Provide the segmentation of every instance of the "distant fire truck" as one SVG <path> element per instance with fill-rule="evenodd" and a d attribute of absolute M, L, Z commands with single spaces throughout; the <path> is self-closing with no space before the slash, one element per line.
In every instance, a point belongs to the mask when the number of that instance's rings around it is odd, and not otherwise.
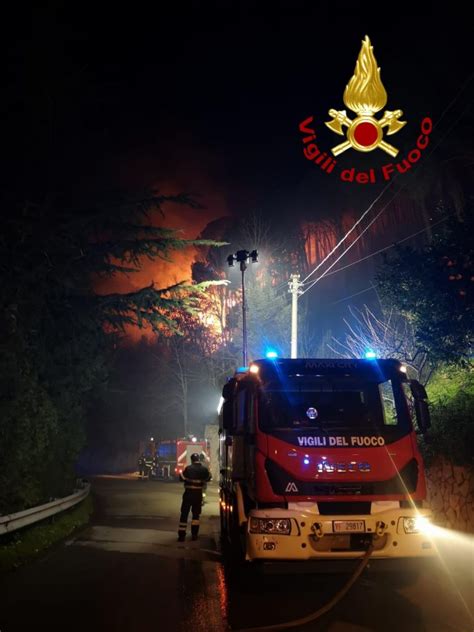
<path fill-rule="evenodd" d="M 406 368 L 397 360 L 327 359 L 277 359 L 256 361 L 238 370 L 224 387 L 220 421 L 220 500 L 221 530 L 228 549 L 244 560 L 265 562 L 314 560 L 321 569 L 327 561 L 356 559 L 371 546 L 373 563 L 393 567 L 395 557 L 405 564 L 408 557 L 414 561 L 433 556 L 435 551 L 429 536 L 430 511 L 422 507 L 426 492 L 424 467 L 417 443 L 412 414 L 416 417 L 418 431 L 424 433 L 430 425 L 426 391 L 418 381 L 407 379 Z"/>
<path fill-rule="evenodd" d="M 191 463 L 190 457 L 194 453 L 199 453 L 202 462 L 209 470 L 210 462 L 210 452 L 208 440 L 200 440 L 193 437 L 173 440 L 165 440 L 157 443 L 153 477 L 161 479 L 177 479 L 187 465 Z"/>

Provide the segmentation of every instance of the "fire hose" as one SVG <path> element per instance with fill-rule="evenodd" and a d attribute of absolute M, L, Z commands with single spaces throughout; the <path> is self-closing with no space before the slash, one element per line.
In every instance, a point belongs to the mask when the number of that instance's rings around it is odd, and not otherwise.
<path fill-rule="evenodd" d="M 329 611 L 343 598 L 353 585 L 361 574 L 368 563 L 373 550 L 372 543 L 367 549 L 355 570 L 347 582 L 327 603 L 317 610 L 304 617 L 282 623 L 248 628 L 242 628 L 232 632 L 263 632 L 281 630 L 301 626 L 316 620 Z"/>

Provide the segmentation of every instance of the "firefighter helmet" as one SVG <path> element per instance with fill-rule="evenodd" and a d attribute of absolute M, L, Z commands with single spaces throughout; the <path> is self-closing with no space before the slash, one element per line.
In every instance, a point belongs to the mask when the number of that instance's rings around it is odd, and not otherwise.
<path fill-rule="evenodd" d="M 198 453 L 193 453 L 190 458 L 192 463 L 195 463 L 200 461 L 200 458 Z"/>

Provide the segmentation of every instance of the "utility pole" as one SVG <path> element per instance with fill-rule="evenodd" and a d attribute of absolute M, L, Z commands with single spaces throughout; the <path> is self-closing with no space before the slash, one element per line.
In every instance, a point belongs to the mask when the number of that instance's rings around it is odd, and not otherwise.
<path fill-rule="evenodd" d="M 302 289 L 303 283 L 299 281 L 300 275 L 296 274 L 290 275 L 289 286 L 289 291 L 292 295 L 292 308 L 291 331 L 291 358 L 296 359 L 298 355 L 297 352 L 298 334 L 297 330 L 298 320 L 298 311 L 297 307 L 298 296 L 302 294 Z"/>
<path fill-rule="evenodd" d="M 240 263 L 242 289 L 242 315 L 243 337 L 243 366 L 247 366 L 248 358 L 247 327 L 247 322 L 246 318 L 247 308 L 245 291 L 244 274 L 250 258 L 254 264 L 258 262 L 258 253 L 256 249 L 251 252 L 245 250 L 241 250 L 228 256 L 227 260 L 229 267 L 233 267 L 235 261 Z"/>

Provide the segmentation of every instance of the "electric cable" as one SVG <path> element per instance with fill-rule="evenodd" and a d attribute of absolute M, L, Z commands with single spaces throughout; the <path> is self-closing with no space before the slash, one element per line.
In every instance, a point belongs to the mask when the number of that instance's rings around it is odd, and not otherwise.
<path fill-rule="evenodd" d="M 330 276 L 353 266 L 383 252 L 399 245 L 410 239 L 431 229 L 450 218 L 454 214 L 449 214 L 440 220 L 418 231 L 376 251 L 367 255 L 356 261 L 336 269 L 332 271 L 327 273 L 323 278 Z"/>
<path fill-rule="evenodd" d="M 374 286 L 371 286 L 371 287 L 364 289 L 344 298 L 338 300 L 329 304 L 330 305 L 334 305 L 345 301 L 362 294 L 367 292 L 371 290 L 375 290 Z"/>
<path fill-rule="evenodd" d="M 332 268 L 359 240 L 390 204 L 406 187 L 408 183 L 406 183 L 396 191 L 389 201 L 388 201 L 357 237 L 329 267 L 303 291 L 301 295 L 305 294 L 308 291 L 319 281 L 327 275 Z M 458 122 L 469 108 L 472 105 L 469 103 L 468 105 L 461 113 L 431 150 L 427 156 L 430 157 L 440 144 L 449 134 L 453 128 Z M 327 260 L 333 253 L 338 246 L 336 246 L 323 260 L 311 274 Z M 348 231 L 342 241 L 345 240 L 349 233 Z M 395 181 L 399 174 L 391 182 Z M 359 219 L 358 221 L 353 228 L 359 223 Z M 372 207 L 374 203 L 370 206 Z"/>
<path fill-rule="evenodd" d="M 356 568 L 354 572 L 346 583 L 324 606 L 304 617 L 282 623 L 248 628 L 242 628 L 233 632 L 266 632 L 291 628 L 304 625 L 314 621 L 330 610 L 345 596 L 367 565 L 373 550 L 373 545 L 370 544 Z"/>

